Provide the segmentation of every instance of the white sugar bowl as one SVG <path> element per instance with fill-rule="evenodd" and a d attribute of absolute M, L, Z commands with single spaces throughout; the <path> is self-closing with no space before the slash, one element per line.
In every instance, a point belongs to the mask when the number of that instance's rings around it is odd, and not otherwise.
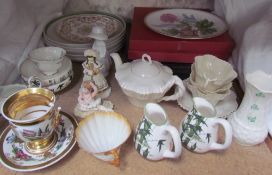
<path fill-rule="evenodd" d="M 152 102 L 156 103 L 163 100 L 167 101 L 172 100 L 176 100 L 182 96 L 185 90 L 184 86 L 180 78 L 174 75 L 172 71 L 169 67 L 163 65 L 159 62 L 152 60 L 150 56 L 146 54 L 143 54 L 142 59 L 135 60 L 130 63 L 123 63 L 118 53 L 112 53 L 110 54 L 113 59 L 115 63 L 116 71 L 115 76 L 124 93 L 126 94 L 130 102 L 134 105 L 140 107 L 144 107 L 146 103 Z M 173 95 L 165 96 L 166 92 L 175 85 L 177 87 L 177 91 Z"/>
<path fill-rule="evenodd" d="M 61 66 L 62 65 L 62 61 L 66 53 L 67 52 L 63 49 L 58 47 L 43 47 L 35 49 L 29 53 L 29 56 L 32 61 L 36 63 L 40 71 L 46 75 L 52 75 L 56 73 Z"/>

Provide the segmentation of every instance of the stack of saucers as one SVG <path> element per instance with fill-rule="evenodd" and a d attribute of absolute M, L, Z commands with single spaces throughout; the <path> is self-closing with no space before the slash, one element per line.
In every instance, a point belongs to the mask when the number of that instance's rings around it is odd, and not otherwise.
<path fill-rule="evenodd" d="M 61 47 L 67 51 L 67 56 L 74 61 L 85 61 L 84 51 L 92 46 L 93 40 L 88 37 L 91 31 L 93 26 L 98 25 L 104 27 L 108 38 L 106 41 L 106 45 L 109 53 L 119 51 L 123 46 L 125 42 L 126 24 L 122 18 L 112 14 L 99 12 L 79 12 L 81 13 L 76 13 L 62 16 L 52 20 L 48 23 L 43 32 L 43 38 L 46 45 L 51 46 Z"/>
<path fill-rule="evenodd" d="M 63 89 L 68 86 L 71 82 L 73 77 L 73 73 L 71 60 L 65 56 L 65 52 L 62 48 L 54 47 L 43 47 L 34 50 L 29 54 L 29 58 L 25 60 L 22 64 L 20 68 L 20 73 L 22 78 L 27 82 L 31 77 L 35 76 L 41 81 L 42 87 L 46 88 L 53 91 L 53 92 L 57 92 Z M 53 59 L 56 58 L 58 59 Z"/>

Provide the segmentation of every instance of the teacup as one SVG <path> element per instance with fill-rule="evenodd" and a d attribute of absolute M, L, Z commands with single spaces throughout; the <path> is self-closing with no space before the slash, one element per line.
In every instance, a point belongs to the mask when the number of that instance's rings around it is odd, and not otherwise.
<path fill-rule="evenodd" d="M 54 105 L 55 101 L 55 95 L 49 90 L 42 88 L 28 88 L 17 92 L 6 99 L 3 104 L 1 111 L 4 118 L 8 120 L 11 127 L 14 132 L 18 138 L 25 142 L 26 150 L 32 153 L 42 153 L 53 147 L 57 140 L 56 134 L 54 134 L 54 130 L 57 126 L 59 121 L 59 112 L 60 108 L 55 109 Z"/>
<path fill-rule="evenodd" d="M 181 155 L 182 149 L 179 134 L 177 129 L 169 123 L 166 113 L 161 106 L 155 103 L 147 103 L 145 106 L 143 119 L 141 121 L 138 125 L 134 139 L 136 149 L 140 155 L 147 159 L 152 160 L 159 160 L 165 158 L 176 158 Z"/>
<path fill-rule="evenodd" d="M 62 64 L 62 60 L 63 60 L 66 53 L 67 52 L 63 49 L 58 47 L 42 47 L 34 50 L 29 53 L 29 56 L 32 61 L 36 63 L 40 71 L 46 75 L 52 75 L 56 73 L 61 66 Z"/>
<path fill-rule="evenodd" d="M 202 55 L 204 56 L 199 56 L 195 57 L 195 63 L 194 61 L 195 69 L 195 74 L 196 82 L 199 82 L 204 81 L 204 84 L 208 84 L 215 87 L 221 87 L 229 83 L 234 80 L 237 76 L 237 74 L 234 70 L 231 64 L 227 62 L 212 55 Z"/>

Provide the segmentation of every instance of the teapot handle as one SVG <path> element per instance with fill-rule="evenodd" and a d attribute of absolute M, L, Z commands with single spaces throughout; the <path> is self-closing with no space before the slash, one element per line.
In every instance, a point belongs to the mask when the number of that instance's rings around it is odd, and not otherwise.
<path fill-rule="evenodd" d="M 184 93 L 185 92 L 185 88 L 182 81 L 179 77 L 175 76 L 173 76 L 174 80 L 174 85 L 178 86 L 177 87 L 173 95 L 168 96 L 164 96 L 160 101 L 164 100 L 165 101 L 176 100 L 181 97 Z"/>

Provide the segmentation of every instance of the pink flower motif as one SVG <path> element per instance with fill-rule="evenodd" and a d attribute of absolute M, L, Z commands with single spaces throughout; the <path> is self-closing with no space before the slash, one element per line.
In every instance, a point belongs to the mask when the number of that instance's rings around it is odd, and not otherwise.
<path fill-rule="evenodd" d="M 168 22 L 172 23 L 178 20 L 178 17 L 172 14 L 163 14 L 160 16 L 160 20 L 164 22 Z"/>

